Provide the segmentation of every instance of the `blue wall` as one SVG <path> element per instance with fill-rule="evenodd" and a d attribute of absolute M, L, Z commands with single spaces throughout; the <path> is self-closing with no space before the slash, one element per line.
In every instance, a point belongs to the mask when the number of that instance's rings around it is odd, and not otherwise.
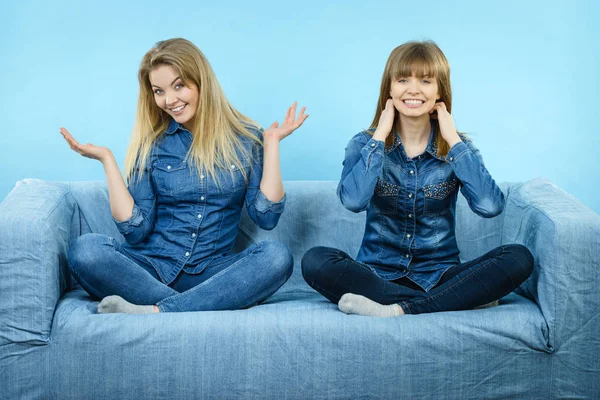
<path fill-rule="evenodd" d="M 540 176 L 548 178 L 600 214 L 600 171 L 597 154 L 600 147 L 599 100 L 600 8 L 595 1 L 422 2 L 380 1 L 227 2 L 222 5 L 205 5 L 200 1 L 181 0 L 176 2 L 155 1 L 133 2 L 107 1 L 84 4 L 80 1 L 4 2 L 0 6 L 0 111 L 4 124 L 0 140 L 0 199 L 4 199 L 17 180 L 30 177 L 52 180 L 104 180 L 101 164 L 73 154 L 57 131 L 65 125 L 80 141 L 109 146 L 122 164 L 134 118 L 138 88 L 136 74 L 141 57 L 157 40 L 183 36 L 198 45 L 208 57 L 231 103 L 264 126 L 283 118 L 287 106 L 295 100 L 308 107 L 310 117 L 302 128 L 283 142 L 281 155 L 284 180 L 338 180 L 346 142 L 372 120 L 382 71 L 389 52 L 399 44 L 412 39 L 434 39 L 444 51 L 451 63 L 454 98 L 453 114 L 458 129 L 469 133 L 483 154 L 486 165 L 497 181 L 522 181 Z"/>

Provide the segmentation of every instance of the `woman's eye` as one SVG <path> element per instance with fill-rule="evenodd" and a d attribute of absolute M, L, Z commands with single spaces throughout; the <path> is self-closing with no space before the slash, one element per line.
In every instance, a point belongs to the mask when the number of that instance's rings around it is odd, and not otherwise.
<path fill-rule="evenodd" d="M 432 83 L 428 80 L 423 80 L 423 83 L 427 84 Z"/>
<path fill-rule="evenodd" d="M 155 89 L 154 92 L 157 96 L 158 95 L 162 94 L 162 90 L 160 89 Z"/>
<path fill-rule="evenodd" d="M 399 79 L 398 82 L 401 83 L 405 83 L 409 80 L 405 79 Z"/>
<path fill-rule="evenodd" d="M 184 85 L 180 83 L 176 85 L 175 88 L 178 89 L 183 88 Z"/>

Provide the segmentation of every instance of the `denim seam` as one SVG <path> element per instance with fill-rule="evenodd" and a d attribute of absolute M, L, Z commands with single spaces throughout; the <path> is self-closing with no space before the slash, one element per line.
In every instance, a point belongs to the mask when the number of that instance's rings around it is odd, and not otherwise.
<path fill-rule="evenodd" d="M 175 300 L 182 296 L 186 294 L 195 292 L 195 291 L 204 286 L 215 279 L 231 269 L 236 266 L 250 256 L 253 255 L 262 249 L 261 245 L 257 243 L 255 249 L 251 252 L 245 256 L 241 258 L 232 264 L 211 277 L 205 281 L 191 288 L 184 292 L 174 295 L 162 300 L 156 304 L 158 308 L 162 310 L 161 306 L 165 302 L 169 300 Z"/>

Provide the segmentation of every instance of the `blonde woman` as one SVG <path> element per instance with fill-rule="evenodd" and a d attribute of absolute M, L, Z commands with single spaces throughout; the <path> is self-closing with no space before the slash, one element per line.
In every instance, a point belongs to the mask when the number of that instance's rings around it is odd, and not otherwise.
<path fill-rule="evenodd" d="M 135 126 L 125 163 L 127 186 L 109 149 L 91 144 L 82 145 L 63 127 L 60 132 L 73 150 L 86 157 L 98 160 L 103 164 L 107 180 L 111 212 L 117 227 L 126 239 L 125 244 L 101 234 L 84 234 L 70 247 L 68 263 L 74 277 L 93 298 L 101 300 L 97 308 L 100 313 L 140 313 L 242 309 L 258 304 L 276 292 L 291 275 L 293 263 L 289 249 L 281 243 L 269 241 L 257 243 L 237 254 L 232 253 L 242 207 L 244 203 L 252 220 L 263 229 L 274 229 L 286 204 L 279 163 L 279 142 L 303 124 L 308 116 L 303 108 L 296 119 L 296 104 L 289 108 L 282 124 L 274 123 L 264 132 L 252 121 L 237 111 L 227 100 L 208 61 L 195 45 L 184 39 L 171 39 L 157 43 L 143 58 L 138 75 L 140 88 Z"/>
<path fill-rule="evenodd" d="M 364 237 L 356 261 L 340 250 L 324 247 L 311 248 L 302 259 L 303 275 L 308 284 L 338 306 L 344 313 L 386 317 L 443 311 L 469 309 L 492 302 L 508 294 L 528 278 L 533 268 L 533 258 L 528 249 L 521 245 L 503 245 L 474 260 L 461 264 L 455 236 L 455 206 L 459 188 L 473 211 L 484 218 L 494 217 L 503 211 L 505 198 L 485 167 L 480 153 L 469 139 L 456 131 L 451 113 L 452 101 L 449 63 L 439 47 L 434 42 L 408 42 L 394 49 L 387 62 L 382 79 L 379 99 L 371 128 L 354 136 L 347 147 L 338 194 L 344 206 L 354 212 L 367 211 Z"/>

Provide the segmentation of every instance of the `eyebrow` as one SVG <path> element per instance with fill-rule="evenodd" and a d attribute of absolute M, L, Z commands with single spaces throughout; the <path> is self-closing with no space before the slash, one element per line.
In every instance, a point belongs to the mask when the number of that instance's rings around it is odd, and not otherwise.
<path fill-rule="evenodd" d="M 170 85 L 172 85 L 179 79 L 181 78 L 179 76 L 175 78 Z M 152 84 L 152 87 L 160 88 L 159 86 Z"/>

